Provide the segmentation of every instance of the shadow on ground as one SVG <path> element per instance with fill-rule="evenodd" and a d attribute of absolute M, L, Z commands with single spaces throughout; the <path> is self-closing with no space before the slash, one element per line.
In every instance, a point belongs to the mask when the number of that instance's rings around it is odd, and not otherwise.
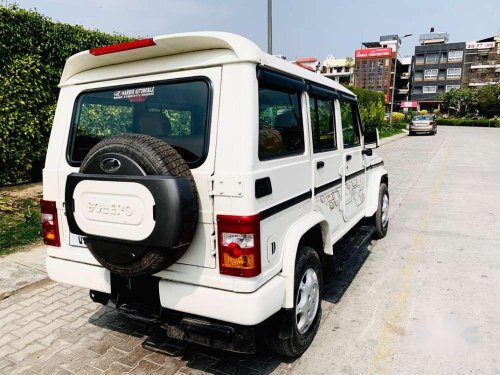
<path fill-rule="evenodd" d="M 143 340 L 142 348 L 166 357 L 166 363 L 171 356 L 173 362 L 179 367 L 185 366 L 191 369 L 203 371 L 213 374 L 269 374 L 273 372 L 285 373 L 290 371 L 295 359 L 284 357 L 270 352 L 263 344 L 259 345 L 258 352 L 252 355 L 233 353 L 176 340 L 167 337 L 163 329 L 157 326 L 149 326 L 121 315 L 109 306 L 103 306 L 89 319 L 91 323 L 99 327 Z M 341 273 L 325 272 L 325 279 L 323 300 L 329 303 L 335 304 L 339 302 L 370 253 L 367 248 L 363 248 L 349 259 Z M 177 370 L 173 368 L 173 373 Z"/>

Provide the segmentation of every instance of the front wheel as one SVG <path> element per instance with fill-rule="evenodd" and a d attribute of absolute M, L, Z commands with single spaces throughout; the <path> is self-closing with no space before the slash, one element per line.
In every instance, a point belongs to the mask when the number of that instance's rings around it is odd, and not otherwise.
<path fill-rule="evenodd" d="M 322 313 L 321 304 L 323 280 L 320 260 L 316 251 L 308 246 L 300 246 L 297 253 L 295 269 L 294 306 L 291 312 L 293 316 L 288 319 L 283 318 L 281 324 L 281 329 L 275 332 L 272 337 L 266 338 L 266 344 L 272 350 L 280 354 L 291 357 L 297 357 L 304 353 L 313 341 L 319 327 Z M 287 335 L 282 333 L 287 331 Z"/>
<path fill-rule="evenodd" d="M 385 183 L 381 183 L 379 191 L 379 198 L 378 207 L 374 217 L 375 234 L 374 235 L 375 239 L 380 239 L 386 236 L 388 228 L 389 222 L 389 194 L 387 185 Z"/>

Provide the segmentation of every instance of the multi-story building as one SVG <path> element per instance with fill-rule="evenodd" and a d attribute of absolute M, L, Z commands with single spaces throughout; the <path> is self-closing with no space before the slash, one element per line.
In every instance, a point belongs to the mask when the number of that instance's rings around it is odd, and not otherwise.
<path fill-rule="evenodd" d="M 352 57 L 342 58 L 336 58 L 332 55 L 329 55 L 323 62 L 320 70 L 321 74 L 340 83 L 351 85 L 353 83 L 354 69 L 354 60 Z"/>
<path fill-rule="evenodd" d="M 411 100 L 418 102 L 418 108 L 432 110 L 438 108 L 442 102 L 439 98 L 440 94 L 462 86 L 464 53 L 465 49 L 465 42 L 452 43 L 448 43 L 449 37 L 448 33 L 436 32 L 431 28 L 431 33 L 420 35 L 420 45 L 415 47 L 415 52 L 413 60 L 413 73 L 411 85 Z"/>
<path fill-rule="evenodd" d="M 500 35 L 476 41 L 467 42 L 465 52 L 463 86 L 475 87 L 496 84 L 500 84 Z"/>
<path fill-rule="evenodd" d="M 400 83 L 397 87 L 397 93 L 396 91 L 398 101 L 401 100 L 408 100 L 410 94 L 411 84 L 412 62 L 412 56 L 403 56 L 401 60 L 401 65 L 402 69 L 400 79 Z"/>
<path fill-rule="evenodd" d="M 403 74 L 408 72 L 408 66 L 403 66 L 403 58 L 396 53 L 401 45 L 401 39 L 396 35 L 381 36 L 379 42 L 362 42 L 363 48 L 355 51 L 354 86 L 361 87 L 370 90 L 383 92 L 386 98 L 386 102 L 389 106 L 395 77 L 396 89 L 394 97 L 395 107 L 396 109 L 402 100 L 406 100 L 409 76 L 406 73 L 403 78 Z M 396 67 L 396 74 L 394 74 L 394 67 Z"/>

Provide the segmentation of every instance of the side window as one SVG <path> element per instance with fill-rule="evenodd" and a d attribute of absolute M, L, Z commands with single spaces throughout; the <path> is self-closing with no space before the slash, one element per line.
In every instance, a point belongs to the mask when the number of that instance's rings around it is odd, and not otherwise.
<path fill-rule="evenodd" d="M 300 154 L 304 152 L 304 135 L 300 101 L 301 92 L 297 91 L 291 91 L 268 87 L 260 83 L 259 90 L 259 159 L 263 160 L 291 155 Z"/>
<path fill-rule="evenodd" d="M 315 153 L 337 149 L 337 145 L 335 132 L 334 109 L 332 101 L 313 97 L 310 97 L 310 111 L 313 140 L 313 149 Z"/>
<path fill-rule="evenodd" d="M 360 133 L 359 124 L 357 111 L 357 107 L 356 103 L 348 101 L 342 101 L 341 104 L 341 112 L 342 128 L 344 147 L 345 148 L 360 146 Z"/>

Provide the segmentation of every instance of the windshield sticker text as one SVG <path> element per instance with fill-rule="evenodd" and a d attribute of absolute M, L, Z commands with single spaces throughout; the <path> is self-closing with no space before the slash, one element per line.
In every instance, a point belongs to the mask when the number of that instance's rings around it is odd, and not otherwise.
<path fill-rule="evenodd" d="M 140 97 L 153 96 L 155 93 L 155 87 L 143 87 L 145 88 L 128 89 L 115 91 L 113 95 L 113 99 L 117 100 L 118 99 L 127 99 Z"/>

